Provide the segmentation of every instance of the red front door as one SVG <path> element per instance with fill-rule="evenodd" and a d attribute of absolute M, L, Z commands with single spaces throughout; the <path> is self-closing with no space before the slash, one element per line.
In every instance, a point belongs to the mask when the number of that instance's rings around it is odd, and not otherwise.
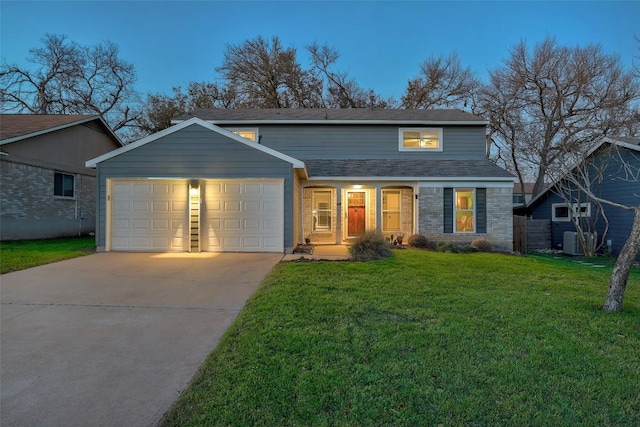
<path fill-rule="evenodd" d="M 361 235 L 365 232 L 365 215 L 366 211 L 365 196 L 365 192 L 348 192 L 348 210 L 347 214 L 348 218 L 348 224 L 347 237 L 353 237 Z"/>

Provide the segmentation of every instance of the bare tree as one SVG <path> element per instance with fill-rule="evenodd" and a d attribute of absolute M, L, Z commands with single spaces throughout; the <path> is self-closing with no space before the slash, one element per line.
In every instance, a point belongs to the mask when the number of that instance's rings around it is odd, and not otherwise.
<path fill-rule="evenodd" d="M 0 100 L 2 111 L 8 113 L 61 114 L 98 114 L 103 116 L 115 131 L 131 125 L 137 119 L 139 111 L 131 106 L 137 101 L 137 95 L 133 87 L 136 77 L 133 65 L 119 58 L 119 49 L 114 43 L 106 42 L 93 46 L 84 46 L 67 40 L 66 36 L 47 34 L 42 39 L 43 47 L 30 49 L 28 61 L 36 66 L 32 69 L 16 65 L 4 64 L 0 67 L 1 96 Z"/>
<path fill-rule="evenodd" d="M 156 93 L 149 93 L 144 102 L 142 114 L 136 119 L 136 138 L 143 137 L 152 133 L 158 132 L 171 126 L 171 121 L 196 109 L 219 108 L 235 108 L 240 106 L 234 86 L 207 82 L 189 82 L 186 93 L 179 87 L 173 87 L 171 95 Z"/>
<path fill-rule="evenodd" d="M 613 181 L 620 184 L 625 183 L 633 183 L 629 188 L 637 189 L 640 182 L 640 140 L 634 140 L 630 144 L 614 141 L 598 145 L 593 153 L 584 157 L 564 175 L 558 180 L 565 189 L 570 188 L 574 196 L 581 192 L 580 198 L 573 198 L 580 203 L 586 200 L 618 209 L 626 210 L 633 213 L 633 221 L 629 236 L 621 249 L 611 274 L 607 293 L 603 307 L 604 311 L 622 311 L 623 299 L 630 270 L 640 250 L 640 189 L 633 193 L 635 202 L 631 204 L 616 200 L 611 197 L 607 198 L 598 192 L 600 185 L 606 181 Z"/>
<path fill-rule="evenodd" d="M 160 94 L 148 94 L 144 105 L 143 114 L 139 116 L 136 122 L 136 127 L 138 131 L 137 136 L 141 137 L 158 132 L 171 126 L 171 120 L 187 112 L 188 97 L 182 92 L 180 87 L 174 87 L 172 96 Z"/>
<path fill-rule="evenodd" d="M 480 85 L 470 68 L 463 68 L 458 54 L 454 52 L 447 56 L 442 55 L 430 57 L 421 64 L 419 76 L 408 81 L 407 87 L 401 100 L 403 108 L 435 108 L 439 107 L 464 109 L 472 105 L 475 95 Z"/>
<path fill-rule="evenodd" d="M 323 106 L 330 108 L 388 108 L 396 105 L 393 99 L 384 99 L 372 89 L 367 90 L 358 85 L 355 79 L 349 77 L 346 72 L 339 72 L 332 69 L 339 58 L 339 54 L 336 50 L 325 45 L 320 46 L 316 42 L 306 48 L 311 56 L 312 67 L 315 71 L 323 80 L 324 101 Z"/>
<path fill-rule="evenodd" d="M 633 73 L 624 71 L 617 56 L 603 53 L 600 46 L 570 47 L 559 46 L 553 38 L 548 38 L 531 50 L 523 41 L 514 47 L 504 66 L 490 72 L 490 84 L 483 89 L 479 97 L 479 111 L 489 117 L 491 124 L 490 132 L 494 142 L 500 147 L 499 154 L 505 152 L 510 154 L 499 159 L 510 165 L 509 169 L 518 170 L 524 175 L 531 175 L 535 180 L 534 193 L 541 191 L 550 173 L 566 155 L 578 158 L 604 136 L 623 133 L 638 112 L 636 101 L 640 98 L 640 85 Z"/>
<path fill-rule="evenodd" d="M 260 108 L 286 108 L 293 107 L 316 108 L 322 106 L 321 83 L 312 72 L 303 69 L 298 62 L 296 49 L 283 47 L 278 37 L 274 37 L 269 41 L 259 37 L 253 40 L 248 40 L 239 45 L 228 45 L 225 50 L 223 64 L 216 69 L 231 87 L 235 88 L 241 106 Z"/>

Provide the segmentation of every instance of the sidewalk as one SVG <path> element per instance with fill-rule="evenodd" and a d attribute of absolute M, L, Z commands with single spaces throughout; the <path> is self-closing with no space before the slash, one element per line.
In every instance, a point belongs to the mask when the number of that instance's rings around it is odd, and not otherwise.
<path fill-rule="evenodd" d="M 296 261 L 301 259 L 314 260 L 328 260 L 332 261 L 349 260 L 350 257 L 347 245 L 314 245 L 313 254 L 296 253 L 292 254 L 286 254 L 281 261 Z"/>

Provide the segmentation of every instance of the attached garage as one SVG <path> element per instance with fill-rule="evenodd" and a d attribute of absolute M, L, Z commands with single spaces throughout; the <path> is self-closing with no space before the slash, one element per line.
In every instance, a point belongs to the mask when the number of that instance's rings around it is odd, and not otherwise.
<path fill-rule="evenodd" d="M 111 250 L 118 251 L 150 251 L 154 252 L 177 251 L 187 251 L 189 247 L 188 181 L 184 180 L 157 180 L 141 179 L 139 180 L 114 180 L 111 184 L 111 191 L 109 196 L 111 208 L 110 223 L 110 240 L 108 244 Z"/>
<path fill-rule="evenodd" d="M 98 180 L 96 239 L 98 250 L 116 251 L 165 252 L 287 252 L 294 247 L 294 227 L 293 188 L 296 177 L 306 173 L 303 162 L 241 137 L 216 126 L 195 118 L 87 162 L 87 167 L 96 167 Z"/>
<path fill-rule="evenodd" d="M 202 243 L 202 250 L 214 252 L 228 251 L 247 252 L 283 252 L 284 248 L 283 243 L 284 223 L 283 209 L 284 205 L 283 196 L 283 182 L 281 181 L 205 180 L 201 191 L 205 193 L 201 197 L 202 215 L 201 220 L 203 236 Z"/>
<path fill-rule="evenodd" d="M 109 239 L 107 245 L 112 251 L 182 252 L 187 251 L 232 252 L 284 252 L 283 239 L 283 180 L 195 180 L 138 179 L 134 180 L 111 180 L 109 197 L 111 201 Z"/>

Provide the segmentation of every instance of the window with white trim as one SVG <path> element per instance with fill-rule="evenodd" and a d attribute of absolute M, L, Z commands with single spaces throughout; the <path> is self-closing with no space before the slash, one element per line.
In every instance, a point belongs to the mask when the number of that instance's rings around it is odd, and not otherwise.
<path fill-rule="evenodd" d="M 566 222 L 571 220 L 571 218 L 587 218 L 591 217 L 591 203 L 574 203 L 570 205 L 564 203 L 560 203 L 552 204 L 552 221 L 557 222 Z"/>
<path fill-rule="evenodd" d="M 572 206 L 572 212 L 575 218 L 587 218 L 591 217 L 591 203 L 574 203 Z"/>
<path fill-rule="evenodd" d="M 475 232 L 475 189 L 454 189 L 454 232 L 459 233 L 471 233 Z"/>
<path fill-rule="evenodd" d="M 74 197 L 75 175 L 58 172 L 54 172 L 54 196 L 72 198 Z"/>
<path fill-rule="evenodd" d="M 443 133 L 442 128 L 399 128 L 399 151 L 442 151 Z"/>
<path fill-rule="evenodd" d="M 226 129 L 230 131 L 237 135 L 250 140 L 250 141 L 257 142 L 258 140 L 258 128 L 228 128 Z"/>
<path fill-rule="evenodd" d="M 332 190 L 314 190 L 312 203 L 313 207 L 313 232 L 330 232 L 332 229 Z"/>
<path fill-rule="evenodd" d="M 401 227 L 401 190 L 382 190 L 382 231 L 385 232 L 400 231 Z"/>
<path fill-rule="evenodd" d="M 563 203 L 558 203 L 556 204 L 552 204 L 552 221 L 559 222 L 563 222 L 570 221 L 570 209 L 568 205 Z"/>

